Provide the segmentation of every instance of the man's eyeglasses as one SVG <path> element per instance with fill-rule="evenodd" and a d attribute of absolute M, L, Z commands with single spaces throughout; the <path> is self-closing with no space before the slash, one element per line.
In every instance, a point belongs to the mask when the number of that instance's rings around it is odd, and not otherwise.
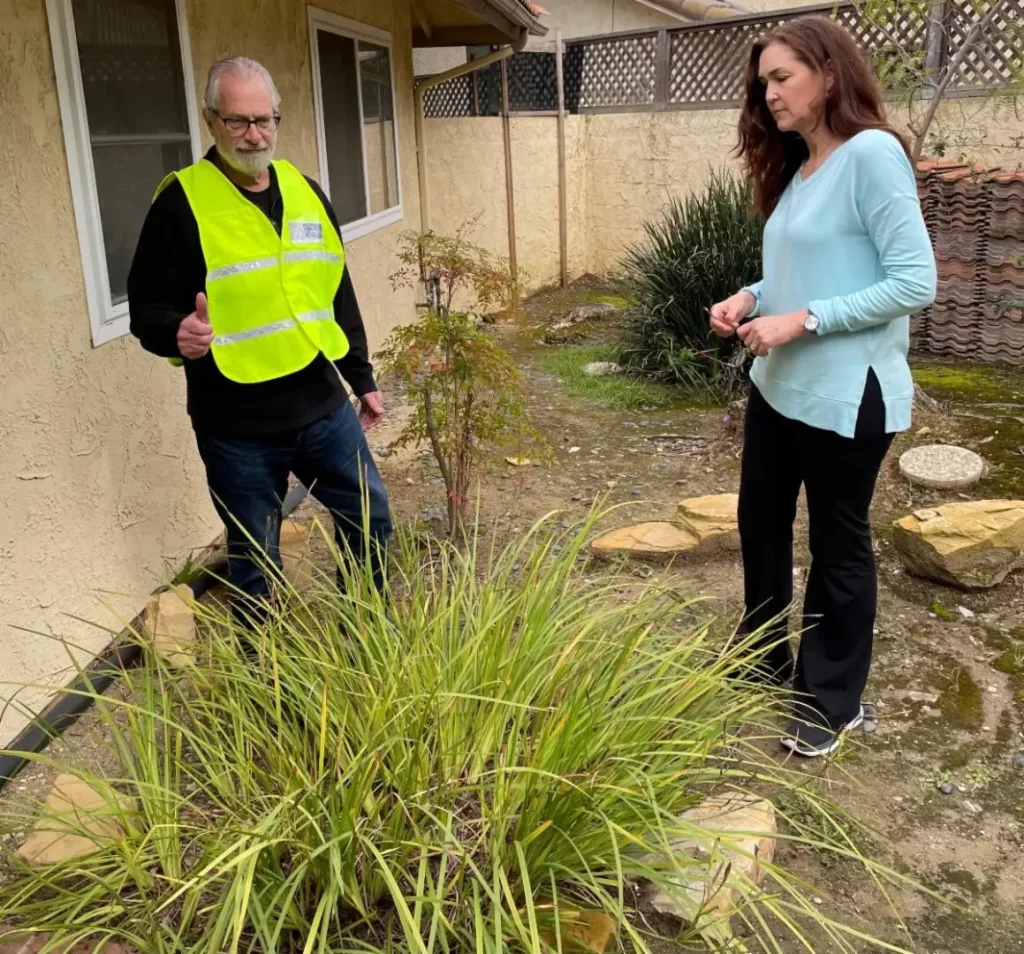
<path fill-rule="evenodd" d="M 278 128 L 281 118 L 278 114 L 248 118 L 236 116 L 225 116 L 213 109 L 209 109 L 210 113 L 218 118 L 229 131 L 235 134 L 247 133 L 250 126 L 255 125 L 260 132 L 267 132 Z"/>

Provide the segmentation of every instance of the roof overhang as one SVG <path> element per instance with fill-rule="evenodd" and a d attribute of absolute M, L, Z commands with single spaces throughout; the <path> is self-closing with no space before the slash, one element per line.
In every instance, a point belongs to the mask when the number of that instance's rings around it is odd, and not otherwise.
<path fill-rule="evenodd" d="M 537 19 L 547 11 L 526 0 L 410 0 L 413 14 L 413 46 L 417 48 L 474 45 L 503 45 L 517 42 L 525 36 L 544 36 L 548 31 Z"/>

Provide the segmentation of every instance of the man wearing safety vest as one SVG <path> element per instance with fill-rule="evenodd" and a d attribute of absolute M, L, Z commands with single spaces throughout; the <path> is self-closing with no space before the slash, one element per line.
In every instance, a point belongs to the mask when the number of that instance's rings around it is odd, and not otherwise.
<path fill-rule="evenodd" d="M 184 367 L 188 406 L 213 501 L 227 528 L 230 581 L 239 596 L 235 611 L 247 625 L 260 616 L 271 587 L 261 568 L 267 555 L 279 566 L 281 507 L 291 472 L 332 512 L 341 551 L 369 557 L 378 589 L 383 584 L 383 551 L 391 526 L 388 498 L 362 432 L 377 425 L 385 412 L 368 357 L 367 338 L 347 268 L 336 215 L 321 189 L 289 163 L 273 159 L 279 122 L 279 94 L 268 71 L 255 61 L 233 57 L 210 68 L 203 114 L 215 144 L 201 161 L 166 178 L 158 188 L 144 224 L 127 283 L 132 331 L 146 350 Z M 350 402 L 342 377 L 359 400 L 358 415 Z"/>

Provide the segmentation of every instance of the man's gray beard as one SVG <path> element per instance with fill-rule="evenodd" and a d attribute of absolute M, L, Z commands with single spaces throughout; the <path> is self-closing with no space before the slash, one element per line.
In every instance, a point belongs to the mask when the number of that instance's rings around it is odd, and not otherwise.
<path fill-rule="evenodd" d="M 232 169 L 245 175 L 257 176 L 268 168 L 274 154 L 274 147 L 270 147 L 259 151 L 243 151 L 233 149 L 229 151 L 218 150 L 219 155 Z"/>

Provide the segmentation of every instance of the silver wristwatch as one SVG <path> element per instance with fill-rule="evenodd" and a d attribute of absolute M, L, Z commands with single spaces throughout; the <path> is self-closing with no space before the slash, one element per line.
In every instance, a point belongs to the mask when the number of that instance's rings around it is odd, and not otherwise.
<path fill-rule="evenodd" d="M 809 312 L 803 321 L 804 329 L 810 334 L 817 335 L 820 324 L 820 318 L 814 314 Z"/>

